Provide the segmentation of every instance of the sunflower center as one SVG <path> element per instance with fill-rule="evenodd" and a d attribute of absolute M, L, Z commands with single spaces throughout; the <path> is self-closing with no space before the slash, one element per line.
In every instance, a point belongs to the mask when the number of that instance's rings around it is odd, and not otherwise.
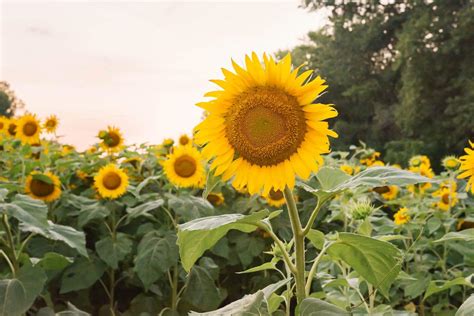
<path fill-rule="evenodd" d="M 387 193 L 391 191 L 389 187 L 388 186 L 385 186 L 381 187 L 377 187 L 372 190 L 376 192 L 379 194 L 383 194 Z"/>
<path fill-rule="evenodd" d="M 55 121 L 51 120 L 50 120 L 48 121 L 47 121 L 46 125 L 48 126 L 46 127 L 52 128 L 56 126 L 56 125 Z"/>
<path fill-rule="evenodd" d="M 190 177 L 196 173 L 197 167 L 196 161 L 192 157 L 187 155 L 184 155 L 177 158 L 174 164 L 174 169 L 177 175 L 181 177 L 186 178 Z"/>
<path fill-rule="evenodd" d="M 44 197 L 48 196 L 54 192 L 54 185 L 37 179 L 33 179 L 30 185 L 30 189 L 33 194 L 38 197 Z"/>
<path fill-rule="evenodd" d="M 269 193 L 269 195 L 271 199 L 277 201 L 283 199 L 284 196 L 282 191 L 280 190 L 274 191 L 274 189 L 272 188 Z"/>
<path fill-rule="evenodd" d="M 38 128 L 37 124 L 33 122 L 27 122 L 23 127 L 23 131 L 24 135 L 31 137 L 32 136 L 37 132 Z"/>
<path fill-rule="evenodd" d="M 304 113 L 296 98 L 277 88 L 271 87 L 254 87 L 242 93 L 235 98 L 233 104 L 226 117 L 226 134 L 230 143 L 234 147 L 238 154 L 251 163 L 263 166 L 275 165 L 291 157 L 297 150 L 304 138 L 306 131 L 306 126 Z"/>
<path fill-rule="evenodd" d="M 117 134 L 113 132 L 109 132 L 108 134 L 107 145 L 110 147 L 115 147 L 119 145 L 120 141 L 120 136 Z"/>
<path fill-rule="evenodd" d="M 186 136 L 181 136 L 179 140 L 179 143 L 182 145 L 187 145 L 189 142 L 189 138 Z"/>
<path fill-rule="evenodd" d="M 17 128 L 16 124 L 13 123 L 9 125 L 8 130 L 8 131 L 11 136 L 15 136 L 16 134 L 16 126 Z"/>
<path fill-rule="evenodd" d="M 221 197 L 216 194 L 212 194 L 212 193 L 207 196 L 207 200 L 213 205 L 215 206 L 219 204 L 221 201 Z"/>
<path fill-rule="evenodd" d="M 122 180 L 120 176 L 116 173 L 114 172 L 110 172 L 106 174 L 103 179 L 103 184 L 106 189 L 110 190 L 114 190 L 120 187 Z"/>
<path fill-rule="evenodd" d="M 446 193 L 442 195 L 442 202 L 445 204 L 449 204 L 450 200 L 450 197 L 448 193 Z"/>
<path fill-rule="evenodd" d="M 0 130 L 4 128 L 4 123 L 2 122 L 0 122 Z"/>

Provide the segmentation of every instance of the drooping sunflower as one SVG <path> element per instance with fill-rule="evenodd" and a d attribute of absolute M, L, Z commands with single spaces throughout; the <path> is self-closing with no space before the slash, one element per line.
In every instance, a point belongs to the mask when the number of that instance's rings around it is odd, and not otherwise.
<path fill-rule="evenodd" d="M 129 181 L 127 175 L 124 171 L 114 164 L 108 164 L 100 169 L 94 178 L 94 186 L 98 192 L 101 197 L 107 199 L 116 199 L 126 193 Z"/>
<path fill-rule="evenodd" d="M 8 118 L 4 116 L 0 116 L 0 134 L 5 134 L 9 132 L 7 130 L 9 125 L 9 120 Z"/>
<path fill-rule="evenodd" d="M 225 200 L 224 201 L 224 197 L 222 193 L 212 192 L 207 195 L 207 199 L 214 207 L 219 206 L 223 204 Z"/>
<path fill-rule="evenodd" d="M 464 150 L 465 150 L 466 155 L 460 157 L 461 164 L 459 168 L 460 173 L 461 174 L 457 177 L 461 179 L 465 178 L 469 178 L 467 183 L 466 190 L 467 191 L 469 191 L 469 187 L 474 195 L 474 142 L 469 141 L 471 148 L 466 147 Z"/>
<path fill-rule="evenodd" d="M 269 193 L 265 198 L 266 202 L 270 205 L 272 206 L 279 207 L 285 204 L 285 198 L 282 191 L 280 190 L 274 191 L 272 188 Z"/>
<path fill-rule="evenodd" d="M 118 152 L 122 149 L 124 142 L 124 140 L 121 132 L 119 128 L 111 126 L 108 126 L 106 130 L 103 130 L 99 132 L 98 136 L 102 141 L 100 144 L 103 149 L 109 153 Z"/>
<path fill-rule="evenodd" d="M 191 140 L 188 135 L 184 134 L 182 134 L 179 139 L 179 144 L 185 146 L 183 145 L 188 145 L 191 141 Z"/>
<path fill-rule="evenodd" d="M 50 172 L 44 172 L 32 171 L 26 179 L 25 188 L 25 192 L 32 197 L 36 199 L 42 200 L 46 202 L 51 202 L 58 199 L 61 194 L 61 183 L 58 177 Z"/>
<path fill-rule="evenodd" d="M 179 187 L 200 187 L 205 180 L 205 170 L 202 161 L 203 159 L 201 153 L 195 148 L 189 145 L 185 146 L 179 146 L 174 149 L 172 153 L 168 155 L 166 160 L 162 162 L 164 172 L 171 183 Z"/>
<path fill-rule="evenodd" d="M 43 127 L 46 131 L 46 132 L 51 134 L 55 133 L 59 124 L 59 120 L 57 116 L 55 115 L 50 115 L 50 116 L 46 118 L 44 122 Z"/>
<path fill-rule="evenodd" d="M 40 142 L 41 125 L 35 114 L 26 114 L 18 119 L 16 126 L 16 137 L 21 140 L 23 144 L 32 144 Z"/>
<path fill-rule="evenodd" d="M 214 100 L 197 104 L 206 111 L 206 117 L 195 129 L 195 142 L 204 147 L 202 152 L 206 159 L 213 160 L 210 168 L 225 180 L 233 178 L 233 186 L 238 189 L 247 186 L 249 194 L 260 193 L 266 197 L 272 188 L 276 191 L 294 187 L 295 175 L 307 180 L 311 173 L 318 170 L 323 162 L 321 155 L 329 152 L 329 136 L 337 137 L 336 133 L 329 129 L 327 119 L 337 116 L 337 111 L 330 105 L 312 103 L 327 87 L 319 76 L 309 81 L 312 71 L 307 71 L 298 76 L 299 68 L 291 70 L 291 58 L 289 54 L 278 62 L 264 54 L 263 63 L 255 53 L 245 58 L 246 68 L 242 67 L 233 62 L 234 73 L 223 68 L 224 80 L 211 80 L 223 89 L 205 94 Z"/>
<path fill-rule="evenodd" d="M 408 209 L 405 207 L 401 208 L 394 214 L 394 221 L 396 225 L 402 225 L 408 223 L 410 220 L 411 219 L 409 214 L 408 213 Z"/>

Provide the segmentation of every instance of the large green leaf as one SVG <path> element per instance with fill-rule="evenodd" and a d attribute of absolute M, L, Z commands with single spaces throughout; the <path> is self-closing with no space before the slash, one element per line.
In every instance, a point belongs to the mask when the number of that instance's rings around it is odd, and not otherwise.
<path fill-rule="evenodd" d="M 18 273 L 17 278 L 22 284 L 25 290 L 26 295 L 25 299 L 26 305 L 31 306 L 34 302 L 36 298 L 42 291 L 45 283 L 47 279 L 45 272 L 38 266 L 32 266 L 29 262 L 22 267 Z"/>
<path fill-rule="evenodd" d="M 459 277 L 449 281 L 439 280 L 432 281 L 430 282 L 423 298 L 423 300 L 427 300 L 426 299 L 434 294 L 447 290 L 454 286 L 458 285 L 462 286 L 473 287 L 471 280 L 473 275 L 471 275 L 465 278 L 461 277 Z"/>
<path fill-rule="evenodd" d="M 378 288 L 383 295 L 388 296 L 388 290 L 400 271 L 402 260 L 402 252 L 391 243 L 364 236 L 348 233 L 340 233 L 336 242 L 328 248 L 328 254 L 334 258 L 343 260 L 371 284 Z"/>
<path fill-rule="evenodd" d="M 6 203 L 0 205 L 0 212 L 4 212 L 8 215 L 15 218 L 24 224 L 33 226 L 39 229 L 44 229 L 48 227 L 48 223 L 47 218 L 48 210 L 46 205 L 44 202 L 32 199 L 31 197 L 18 194 L 12 203 Z"/>
<path fill-rule="evenodd" d="M 303 316 L 342 316 L 346 315 L 348 316 L 351 314 L 344 310 L 334 305 L 316 298 L 305 298 L 301 303 L 299 307 L 300 315 Z"/>
<path fill-rule="evenodd" d="M 178 262 L 178 249 L 176 243 L 176 236 L 173 234 L 169 234 L 162 236 L 155 232 L 150 232 L 143 237 L 138 247 L 137 254 L 134 260 L 135 265 L 134 270 L 147 289 L 174 265 Z"/>
<path fill-rule="evenodd" d="M 61 281 L 61 287 L 60 292 L 61 294 L 79 290 L 91 287 L 103 274 L 106 269 L 106 265 L 98 260 L 93 260 L 81 257 L 70 266 L 64 271 Z"/>
<path fill-rule="evenodd" d="M 214 207 L 206 200 L 200 197 L 196 197 L 191 195 L 183 195 L 177 196 L 168 194 L 168 205 L 181 219 L 185 221 L 189 221 L 208 216 L 214 215 Z"/>
<path fill-rule="evenodd" d="M 474 294 L 473 294 L 462 304 L 456 313 L 455 316 L 473 316 L 474 314 Z"/>
<path fill-rule="evenodd" d="M 89 223 L 90 222 L 97 219 L 102 219 L 106 217 L 110 214 L 110 210 L 104 205 L 99 202 L 96 202 L 96 203 L 82 207 L 79 213 L 78 218 L 78 225 L 79 227 L 83 227 Z"/>
<path fill-rule="evenodd" d="M 51 279 L 58 274 L 73 262 L 73 260 L 60 254 L 53 252 L 48 252 L 42 258 L 37 261 L 36 265 L 42 268 L 45 272 L 49 279 Z"/>
<path fill-rule="evenodd" d="M 257 228 L 256 224 L 268 215 L 270 211 L 264 210 L 250 215 L 236 214 L 230 214 L 200 218 L 184 224 L 179 225 L 178 238 L 179 251 L 182 263 L 184 269 L 188 272 L 199 257 L 207 250 L 214 246 L 229 230 L 233 229 L 248 233 L 253 231 Z"/>
<path fill-rule="evenodd" d="M 114 269 L 118 269 L 118 263 L 121 261 L 131 252 L 133 244 L 132 240 L 125 234 L 118 232 L 114 241 L 111 236 L 109 236 L 100 240 L 95 244 L 97 253 L 102 260 Z"/>
<path fill-rule="evenodd" d="M 440 242 L 451 241 L 463 241 L 470 242 L 474 241 L 474 228 L 470 228 L 472 229 L 468 229 L 457 232 L 451 232 L 446 234 L 441 238 L 435 241 L 436 243 Z"/>
<path fill-rule="evenodd" d="M 127 223 L 138 217 L 143 216 L 147 217 L 151 216 L 149 213 L 150 211 L 155 209 L 158 208 L 164 204 L 164 200 L 163 199 L 159 199 L 157 200 L 151 201 L 144 203 L 132 208 L 128 208 L 127 211 L 128 215 L 127 216 Z"/>
<path fill-rule="evenodd" d="M 181 298 L 185 302 L 191 305 L 193 310 L 207 311 L 216 309 L 225 297 L 219 288 L 216 286 L 214 278 L 210 271 L 204 267 L 198 265 L 194 265 L 187 277 L 186 286 Z"/>
<path fill-rule="evenodd" d="M 28 303 L 26 290 L 22 282 L 16 279 L 4 279 L 0 281 L 0 315 L 20 315 L 26 311 L 31 306 Z"/>

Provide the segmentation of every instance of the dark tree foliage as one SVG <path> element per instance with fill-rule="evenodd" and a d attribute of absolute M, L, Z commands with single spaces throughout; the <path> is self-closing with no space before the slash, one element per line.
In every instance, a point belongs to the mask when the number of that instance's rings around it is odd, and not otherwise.
<path fill-rule="evenodd" d="M 309 69 L 314 69 L 325 77 L 331 86 L 328 92 L 320 101 L 335 104 L 340 113 L 334 128 L 339 132 L 340 138 L 334 144 L 335 149 L 344 149 L 360 140 L 366 141 L 369 145 L 385 151 L 387 161 L 400 161 L 415 153 L 425 153 L 438 160 L 448 153 L 460 154 L 468 139 L 474 139 L 474 2 L 470 0 L 418 0 L 378 1 L 360 0 L 354 1 L 306 0 L 304 6 L 310 9 L 330 9 L 330 25 L 319 31 L 309 33 L 309 42 L 292 50 L 295 65 L 306 62 Z"/>
<path fill-rule="evenodd" d="M 5 81 L 0 81 L 0 116 L 4 116 L 9 117 L 13 116 L 16 110 L 21 109 L 24 107 L 23 101 L 16 97 L 14 91 L 10 87 L 9 83 Z"/>

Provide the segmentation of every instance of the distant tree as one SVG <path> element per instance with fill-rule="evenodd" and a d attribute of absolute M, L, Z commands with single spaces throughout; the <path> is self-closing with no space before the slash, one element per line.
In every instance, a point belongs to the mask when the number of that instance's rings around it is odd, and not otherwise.
<path fill-rule="evenodd" d="M 24 108 L 24 102 L 17 98 L 13 90 L 11 90 L 9 84 L 4 81 L 0 81 L 0 115 L 10 117 L 14 115 L 15 111 Z"/>
<path fill-rule="evenodd" d="M 303 5 L 310 9 L 326 8 L 330 10 L 329 25 L 319 31 L 309 33 L 309 42 L 292 49 L 295 64 L 306 62 L 309 69 L 314 69 L 329 81 L 330 89 L 322 100 L 335 104 L 340 113 L 334 128 L 340 133 L 340 139 L 334 143 L 335 148 L 344 148 L 362 139 L 370 145 L 385 150 L 387 158 L 404 159 L 418 151 L 439 159 L 447 153 L 461 153 L 469 138 L 474 139 L 474 9 L 472 0 L 387 0 L 383 1 L 369 0 L 346 1 L 340 0 L 306 0 Z"/>

